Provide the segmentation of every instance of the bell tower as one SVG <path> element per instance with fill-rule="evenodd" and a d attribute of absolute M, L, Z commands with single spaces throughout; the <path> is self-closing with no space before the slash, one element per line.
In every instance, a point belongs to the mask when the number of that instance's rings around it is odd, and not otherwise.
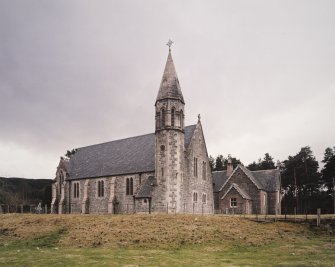
<path fill-rule="evenodd" d="M 171 52 L 172 41 L 169 41 L 167 45 L 169 46 L 169 51 L 163 75 L 160 86 L 155 105 L 155 175 L 158 187 L 156 198 L 162 209 L 171 213 L 177 212 L 181 211 L 181 201 L 184 160 L 184 107 L 185 105 L 179 82 L 172 57 Z"/>

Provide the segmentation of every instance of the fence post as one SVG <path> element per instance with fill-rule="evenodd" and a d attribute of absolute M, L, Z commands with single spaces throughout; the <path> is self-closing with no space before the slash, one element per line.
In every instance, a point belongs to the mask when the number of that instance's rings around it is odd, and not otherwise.
<path fill-rule="evenodd" d="M 195 203 L 193 201 L 193 214 L 194 216 Z"/>
<path fill-rule="evenodd" d="M 21 213 L 22 215 L 23 212 L 23 204 L 20 205 Z"/>
<path fill-rule="evenodd" d="M 45 214 L 49 213 L 48 212 L 48 208 L 46 203 L 45 205 Z"/>
<path fill-rule="evenodd" d="M 204 212 L 203 211 L 203 207 L 204 203 L 202 203 L 202 216 Z"/>
<path fill-rule="evenodd" d="M 167 210 L 166 208 L 167 214 L 169 213 L 168 210 L 168 202 L 167 204 Z"/>
<path fill-rule="evenodd" d="M 317 226 L 320 227 L 321 221 L 321 210 L 319 207 L 317 210 Z"/>
<path fill-rule="evenodd" d="M 296 219 L 297 209 L 298 208 L 294 207 L 294 222 L 296 222 Z"/>

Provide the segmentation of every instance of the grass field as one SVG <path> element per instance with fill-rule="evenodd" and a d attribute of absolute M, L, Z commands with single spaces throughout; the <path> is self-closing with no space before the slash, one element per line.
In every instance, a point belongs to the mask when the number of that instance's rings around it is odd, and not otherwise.
<path fill-rule="evenodd" d="M 135 215 L 119 216 L 97 215 L 17 215 L 7 214 L 0 216 L 0 266 L 155 266 L 335 266 L 335 236 L 330 228 L 324 229 L 311 228 L 305 225 L 281 222 L 265 223 L 260 223 L 237 217 L 217 216 L 163 215 Z"/>

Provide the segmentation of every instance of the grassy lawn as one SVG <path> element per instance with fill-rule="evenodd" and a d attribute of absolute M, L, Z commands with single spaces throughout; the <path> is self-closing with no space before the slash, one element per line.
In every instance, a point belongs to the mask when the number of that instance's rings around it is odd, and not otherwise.
<path fill-rule="evenodd" d="M 0 215 L 0 266 L 155 266 L 335 266 L 335 237 L 330 231 L 314 229 L 302 225 L 278 222 L 263 224 L 249 221 L 245 219 L 220 216 L 197 216 L 184 215 L 180 216 L 166 215 L 99 216 L 65 215 Z"/>

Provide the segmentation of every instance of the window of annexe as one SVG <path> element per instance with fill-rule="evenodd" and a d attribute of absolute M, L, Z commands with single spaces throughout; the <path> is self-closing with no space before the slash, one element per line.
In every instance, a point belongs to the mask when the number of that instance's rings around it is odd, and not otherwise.
<path fill-rule="evenodd" d="M 79 198 L 79 182 L 75 182 L 73 186 L 73 197 L 75 198 Z"/>
<path fill-rule="evenodd" d="M 175 108 L 172 108 L 171 111 L 171 127 L 174 127 L 175 125 Z"/>
<path fill-rule="evenodd" d="M 161 121 L 161 127 L 164 128 L 165 128 L 166 122 L 166 116 L 165 111 L 163 108 L 161 111 L 161 118 L 162 116 Z"/>
<path fill-rule="evenodd" d="M 133 178 L 127 178 L 126 181 L 126 195 L 133 195 Z"/>
<path fill-rule="evenodd" d="M 237 199 L 235 198 L 231 198 L 230 201 L 230 207 L 237 207 Z"/>
<path fill-rule="evenodd" d="M 104 197 L 104 182 L 103 180 L 99 180 L 98 183 L 98 197 Z"/>

